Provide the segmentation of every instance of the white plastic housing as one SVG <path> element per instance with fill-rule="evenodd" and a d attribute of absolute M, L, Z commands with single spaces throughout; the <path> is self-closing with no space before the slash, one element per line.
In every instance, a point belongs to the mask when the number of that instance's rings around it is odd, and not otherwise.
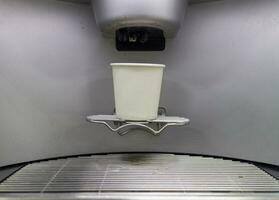
<path fill-rule="evenodd" d="M 129 63 L 112 63 L 111 66 L 112 66 L 114 87 L 115 104 L 116 112 L 117 117 L 123 120 L 132 120 L 141 121 L 155 119 L 157 118 L 161 89 L 164 65 L 160 64 L 151 64 Z"/>
<path fill-rule="evenodd" d="M 96 21 L 102 32 L 107 36 L 114 36 L 115 31 L 120 28 L 132 26 L 145 26 L 159 28 L 163 30 L 166 37 L 171 37 L 175 35 L 180 27 L 183 20 L 187 5 L 187 0 L 92 0 L 93 9 L 95 14 Z"/>

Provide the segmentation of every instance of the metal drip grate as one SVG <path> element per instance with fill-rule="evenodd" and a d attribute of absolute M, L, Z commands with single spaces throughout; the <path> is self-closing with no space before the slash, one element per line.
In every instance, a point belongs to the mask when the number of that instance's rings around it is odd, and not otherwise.
<path fill-rule="evenodd" d="M 14 193 L 28 193 L 77 192 L 97 192 L 101 193 L 112 192 L 175 192 L 179 193 L 194 192 L 279 192 L 279 182 L 274 178 L 258 168 L 251 164 L 236 161 L 192 156 L 165 154 L 111 154 L 87 157 L 81 157 L 41 162 L 27 165 L 0 184 L 0 194 L 9 192 Z"/>

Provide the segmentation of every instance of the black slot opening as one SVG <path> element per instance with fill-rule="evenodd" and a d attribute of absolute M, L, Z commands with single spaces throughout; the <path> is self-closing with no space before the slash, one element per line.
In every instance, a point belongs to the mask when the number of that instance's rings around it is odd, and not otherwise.
<path fill-rule="evenodd" d="M 116 49 L 119 51 L 161 51 L 165 49 L 165 39 L 163 31 L 161 29 L 149 27 L 126 27 L 120 29 L 116 31 L 115 37 L 116 43 Z"/>

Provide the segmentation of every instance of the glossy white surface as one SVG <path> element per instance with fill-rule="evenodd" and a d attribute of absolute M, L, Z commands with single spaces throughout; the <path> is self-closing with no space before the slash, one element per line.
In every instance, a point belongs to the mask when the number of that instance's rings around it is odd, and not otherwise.
<path fill-rule="evenodd" d="M 179 29 L 183 21 L 186 10 L 187 4 L 187 0 L 131 0 L 92 0 L 93 9 L 95 13 L 96 21 L 101 30 L 105 35 L 110 36 L 114 36 L 116 30 L 123 27 L 136 26 L 149 26 L 159 28 L 163 30 L 167 36 L 174 36 Z"/>
<path fill-rule="evenodd" d="M 208 154 L 260 161 L 279 165 L 279 103 L 279 55 L 279 25 L 279 0 L 235 0 L 217 1 L 213 3 L 189 6 L 182 28 L 174 39 L 167 41 L 167 49 L 162 52 L 116 52 L 113 40 L 104 39 L 94 23 L 94 17 L 90 6 L 47 0 L 0 0 L 0 139 L 0 166 L 19 162 L 66 155 L 111 152 L 151 151 Z M 112 114 L 114 105 L 113 94 L 113 85 L 110 62 L 125 62 L 162 63 L 166 64 L 161 100 L 161 105 L 167 108 L 167 115 L 190 117 L 191 121 L 190 126 L 169 128 L 166 133 L 158 137 L 141 133 L 130 134 L 124 137 L 113 134 L 104 126 L 93 126 L 85 120 L 86 116 L 96 114 Z"/>

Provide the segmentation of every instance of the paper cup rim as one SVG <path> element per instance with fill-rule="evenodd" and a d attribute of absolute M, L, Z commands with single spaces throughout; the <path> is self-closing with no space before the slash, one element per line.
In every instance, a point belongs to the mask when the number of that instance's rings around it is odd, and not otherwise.
<path fill-rule="evenodd" d="M 127 67 L 153 67 L 159 68 L 163 68 L 167 67 L 163 64 L 159 64 L 145 63 L 111 63 L 110 66 L 115 67 L 124 67 L 122 66 Z"/>

